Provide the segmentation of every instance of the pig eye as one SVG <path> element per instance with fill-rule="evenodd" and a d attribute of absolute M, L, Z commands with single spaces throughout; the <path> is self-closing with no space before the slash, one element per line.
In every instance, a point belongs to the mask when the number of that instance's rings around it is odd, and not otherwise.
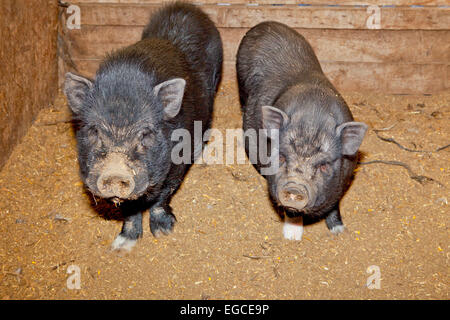
<path fill-rule="evenodd" d="M 318 170 L 320 170 L 320 172 L 325 173 L 329 173 L 330 167 L 331 166 L 327 163 L 323 163 L 323 164 L 318 165 Z"/>
<path fill-rule="evenodd" d="M 95 127 L 91 127 L 88 129 L 87 136 L 89 141 L 91 145 L 96 146 L 101 145 L 101 141 L 100 141 L 98 129 Z"/>
<path fill-rule="evenodd" d="M 89 127 L 88 132 L 89 136 L 96 137 L 98 137 L 98 130 L 97 128 L 92 126 L 93 127 Z"/>
<path fill-rule="evenodd" d="M 141 133 L 140 142 L 143 147 L 150 147 L 153 143 L 153 135 L 151 131 L 150 130 L 146 130 Z"/>

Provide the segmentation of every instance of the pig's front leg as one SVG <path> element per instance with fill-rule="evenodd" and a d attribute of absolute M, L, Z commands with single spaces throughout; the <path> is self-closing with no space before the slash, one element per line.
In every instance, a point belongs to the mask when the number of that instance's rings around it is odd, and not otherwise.
<path fill-rule="evenodd" d="M 289 217 L 285 214 L 283 229 L 283 234 L 285 239 L 291 240 L 295 240 L 299 241 L 302 240 L 303 232 L 303 220 L 302 216 L 296 217 Z"/>
<path fill-rule="evenodd" d="M 171 233 L 173 229 L 176 219 L 175 215 L 172 213 L 172 209 L 169 204 L 172 196 L 176 191 L 179 187 L 182 181 L 179 177 L 181 172 L 186 172 L 187 166 L 177 166 L 169 174 L 168 182 L 162 190 L 156 200 L 150 208 L 150 229 L 152 233 L 155 237 L 159 237 L 162 234 L 167 235 Z"/>
<path fill-rule="evenodd" d="M 142 212 L 137 212 L 137 213 L 126 216 L 123 223 L 122 229 L 120 233 L 113 242 L 112 247 L 113 250 L 123 250 L 130 251 L 135 245 L 137 241 L 142 235 L 143 231 L 142 226 Z"/>
<path fill-rule="evenodd" d="M 326 218 L 326 224 L 331 233 L 335 234 L 339 234 L 343 232 L 345 228 L 343 223 L 341 217 L 339 209 L 339 203 L 337 203 L 335 207 L 331 210 Z"/>
<path fill-rule="evenodd" d="M 161 233 L 167 235 L 172 232 L 176 219 L 173 213 L 171 208 L 168 204 L 169 200 L 169 197 L 165 197 L 159 201 L 150 208 L 150 229 L 152 233 L 155 237 L 160 237 Z"/>

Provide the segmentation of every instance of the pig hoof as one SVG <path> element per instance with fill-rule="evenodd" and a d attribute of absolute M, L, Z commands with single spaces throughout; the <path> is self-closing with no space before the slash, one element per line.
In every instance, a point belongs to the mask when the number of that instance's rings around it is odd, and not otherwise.
<path fill-rule="evenodd" d="M 152 210 L 150 214 L 150 227 L 152 234 L 156 237 L 160 237 L 162 234 L 167 235 L 171 233 L 176 220 L 174 215 L 166 212 L 163 208 L 157 208 Z"/>
<path fill-rule="evenodd" d="M 283 234 L 285 239 L 291 240 L 295 240 L 299 241 L 302 240 L 303 230 L 303 224 L 298 222 L 293 222 L 288 220 L 284 222 L 283 230 Z"/>
<path fill-rule="evenodd" d="M 135 245 L 137 241 L 137 240 L 127 238 L 119 234 L 113 242 L 111 246 L 111 249 L 114 250 L 118 250 L 131 251 L 131 250 Z"/>
<path fill-rule="evenodd" d="M 343 232 L 345 229 L 344 225 L 335 225 L 337 226 L 333 226 L 330 230 L 331 233 L 335 235 L 337 235 Z"/>

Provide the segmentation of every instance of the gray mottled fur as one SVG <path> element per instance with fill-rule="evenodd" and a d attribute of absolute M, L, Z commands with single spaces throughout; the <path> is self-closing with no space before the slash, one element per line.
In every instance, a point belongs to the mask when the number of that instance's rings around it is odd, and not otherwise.
<path fill-rule="evenodd" d="M 342 224 L 340 217 L 338 204 L 352 176 L 356 163 L 356 155 L 342 155 L 343 139 L 337 134 L 339 125 L 353 121 L 352 115 L 345 101 L 326 77 L 313 50 L 305 38 L 284 24 L 273 22 L 264 22 L 251 29 L 245 36 L 240 45 L 237 56 L 237 69 L 244 130 L 264 128 L 262 106 L 272 106 L 281 111 L 289 120 L 280 127 L 280 154 L 287 159 L 276 174 L 267 176 L 271 198 L 276 206 L 282 206 L 276 194 L 280 184 L 290 179 L 307 184 L 314 201 L 300 211 L 284 208 L 287 214 L 293 216 L 300 214 L 314 218 L 322 218 L 331 215 L 327 222 L 329 229 Z M 322 162 L 330 166 L 327 174 L 323 174 L 317 169 Z M 260 171 L 262 165 L 258 163 L 254 166 Z M 365 133 L 365 124 L 355 123 L 360 125 Z M 247 154 L 249 146 L 247 142 L 246 146 Z"/>

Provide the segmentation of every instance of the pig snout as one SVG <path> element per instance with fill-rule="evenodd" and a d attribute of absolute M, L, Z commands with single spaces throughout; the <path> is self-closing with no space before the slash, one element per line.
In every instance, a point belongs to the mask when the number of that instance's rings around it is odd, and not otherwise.
<path fill-rule="evenodd" d="M 134 189 L 135 184 L 133 178 L 129 175 L 114 174 L 110 175 L 101 175 L 97 182 L 97 186 L 99 190 L 105 198 L 116 197 L 122 198 L 126 198 L 131 195 Z"/>
<path fill-rule="evenodd" d="M 283 206 L 293 208 L 299 210 L 304 209 L 307 205 L 309 200 L 307 188 L 306 186 L 298 183 L 288 182 L 283 187 L 279 189 L 278 196 L 280 201 Z"/>
<path fill-rule="evenodd" d="M 111 198 L 115 197 L 125 199 L 129 197 L 133 192 L 135 188 L 135 183 L 131 168 L 127 167 L 125 156 L 118 154 L 113 154 L 107 157 L 105 164 L 97 180 L 97 187 L 103 198 Z"/>

